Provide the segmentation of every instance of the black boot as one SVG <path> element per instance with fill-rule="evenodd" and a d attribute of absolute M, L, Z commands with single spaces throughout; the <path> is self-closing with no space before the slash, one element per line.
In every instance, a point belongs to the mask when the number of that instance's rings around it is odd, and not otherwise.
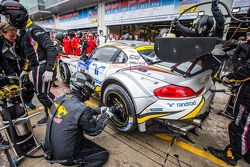
<path fill-rule="evenodd" d="M 237 159 L 236 161 L 234 157 L 233 156 L 233 155 L 229 157 L 227 154 L 227 152 L 223 150 L 219 150 L 211 147 L 208 147 L 207 150 L 216 157 L 222 160 L 228 164 L 232 166 L 236 166 L 237 164 Z"/>
<path fill-rule="evenodd" d="M 42 126 L 47 124 L 48 117 L 47 116 L 43 118 L 39 121 L 37 123 L 38 126 Z"/>

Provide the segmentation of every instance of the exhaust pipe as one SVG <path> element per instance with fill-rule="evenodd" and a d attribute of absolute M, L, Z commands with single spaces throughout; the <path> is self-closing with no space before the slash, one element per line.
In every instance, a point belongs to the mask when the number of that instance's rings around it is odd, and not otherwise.
<path fill-rule="evenodd" d="M 192 121 L 192 125 L 194 125 L 198 127 L 200 127 L 202 123 L 203 122 L 199 119 L 193 119 Z"/>
<path fill-rule="evenodd" d="M 180 130 L 186 133 L 187 133 L 191 130 L 195 128 L 194 127 L 193 125 L 188 125 L 190 126 L 181 127 Z"/>

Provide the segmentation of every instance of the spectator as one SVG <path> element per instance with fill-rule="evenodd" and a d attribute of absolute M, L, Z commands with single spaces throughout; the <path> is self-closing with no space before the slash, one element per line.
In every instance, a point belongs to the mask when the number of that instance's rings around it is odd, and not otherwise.
<path fill-rule="evenodd" d="M 73 54 L 76 55 L 80 55 L 81 53 L 80 47 L 81 45 L 80 46 L 81 41 L 80 40 L 81 32 L 77 31 L 79 32 L 75 33 L 75 37 L 72 39 L 71 44 L 71 45 L 73 49 Z"/>
<path fill-rule="evenodd" d="M 103 35 L 103 31 L 101 30 L 100 29 L 100 34 L 97 38 L 97 40 L 96 45 L 99 46 L 105 43 L 106 39 L 107 38 Z"/>
<path fill-rule="evenodd" d="M 139 37 L 136 33 L 136 35 L 134 35 L 134 40 L 139 41 L 140 41 Z"/>
<path fill-rule="evenodd" d="M 84 53 L 89 54 L 95 49 L 96 45 L 96 44 L 93 38 L 93 34 L 91 33 L 89 33 L 86 39 L 86 40 L 88 43 L 88 47 L 86 48 L 86 52 Z"/>
<path fill-rule="evenodd" d="M 114 34 L 109 34 L 108 38 L 107 38 L 106 42 L 111 42 L 116 41 L 113 35 Z"/>
<path fill-rule="evenodd" d="M 87 41 L 86 38 L 87 34 L 86 33 L 82 33 L 81 41 L 82 51 L 81 49 L 81 54 L 85 54 L 86 52 L 87 47 L 89 46 Z"/>
<path fill-rule="evenodd" d="M 71 40 L 69 34 L 65 34 L 65 36 L 63 40 L 63 45 L 62 43 L 65 53 L 71 55 L 72 53 L 71 44 Z"/>

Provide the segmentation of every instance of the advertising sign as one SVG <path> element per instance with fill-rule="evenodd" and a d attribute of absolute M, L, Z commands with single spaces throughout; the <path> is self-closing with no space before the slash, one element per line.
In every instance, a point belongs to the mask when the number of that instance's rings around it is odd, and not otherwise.
<path fill-rule="evenodd" d="M 40 21 L 36 21 L 34 22 L 44 28 L 55 28 L 55 22 L 53 17 L 50 18 L 48 18 Z"/>
<path fill-rule="evenodd" d="M 97 6 L 95 6 L 93 7 L 87 8 L 73 12 L 67 13 L 59 16 L 59 28 L 62 29 L 66 29 L 64 30 L 70 29 L 83 28 L 96 27 L 98 26 L 97 21 L 97 14 L 98 10 Z"/>
<path fill-rule="evenodd" d="M 189 7 L 195 4 L 200 2 L 200 0 L 184 0 L 180 1 L 176 0 L 114 0 L 114 1 L 106 3 L 105 4 L 105 21 L 106 25 L 117 25 L 122 24 L 139 23 L 150 22 L 165 21 L 172 20 L 179 15 L 175 13 L 180 13 Z M 197 13 L 198 9 L 197 7 L 196 9 L 187 14 L 186 14 L 181 18 L 184 19 L 193 19 L 197 17 Z"/>
<path fill-rule="evenodd" d="M 248 10 L 250 6 L 250 0 L 234 0 L 232 7 L 235 8 L 240 7 L 240 12 L 238 13 L 247 13 Z"/>

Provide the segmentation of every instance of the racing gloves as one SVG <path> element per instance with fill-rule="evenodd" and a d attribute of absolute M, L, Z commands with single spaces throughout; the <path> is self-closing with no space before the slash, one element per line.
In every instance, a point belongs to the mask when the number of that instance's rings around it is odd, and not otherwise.
<path fill-rule="evenodd" d="M 29 72 L 25 71 L 22 71 L 21 75 L 20 73 L 20 78 L 22 78 L 26 75 L 29 75 Z"/>
<path fill-rule="evenodd" d="M 109 118 L 113 117 L 115 112 L 116 112 L 117 108 L 114 106 L 113 106 L 109 108 L 107 107 L 101 107 L 101 114 L 106 113 L 109 115 Z"/>
<path fill-rule="evenodd" d="M 43 75 L 42 78 L 43 76 L 43 81 L 46 82 L 52 81 L 53 75 L 53 71 L 48 71 L 46 70 Z"/>

